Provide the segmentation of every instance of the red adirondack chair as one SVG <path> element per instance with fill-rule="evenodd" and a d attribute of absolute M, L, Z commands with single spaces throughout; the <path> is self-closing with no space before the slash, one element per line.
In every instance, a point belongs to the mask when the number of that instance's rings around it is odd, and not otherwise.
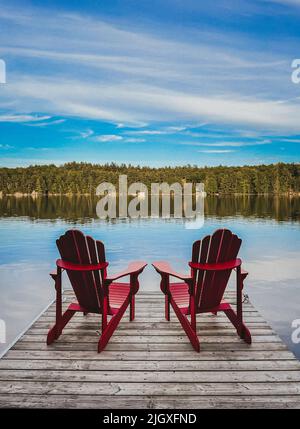
<path fill-rule="evenodd" d="M 103 350 L 117 327 L 126 309 L 130 304 L 130 321 L 134 320 L 135 308 L 135 295 L 139 288 L 138 277 L 147 264 L 139 261 L 130 263 L 127 270 L 111 276 L 106 275 L 108 263 L 105 258 L 105 248 L 102 242 L 85 235 L 78 230 L 69 230 L 56 241 L 61 258 L 56 261 L 57 271 L 51 275 L 55 282 L 56 296 L 56 324 L 48 331 L 47 342 L 48 346 L 61 335 L 63 329 L 76 312 L 102 314 L 102 332 L 98 344 L 98 353 Z M 78 302 L 70 304 L 67 310 L 62 315 L 62 273 L 64 269 L 67 273 Z M 121 283 L 115 281 L 127 276 L 131 277 L 129 283 Z M 112 316 L 109 322 L 107 316 Z"/>
<path fill-rule="evenodd" d="M 251 344 L 251 336 L 250 332 L 243 322 L 242 299 L 243 283 L 248 274 L 241 269 L 242 260 L 237 257 L 242 240 L 227 229 L 219 229 L 211 236 L 207 236 L 202 240 L 195 241 L 192 250 L 192 259 L 189 263 L 190 269 L 190 275 L 183 275 L 172 270 L 169 264 L 165 262 L 156 262 L 152 264 L 161 277 L 161 289 L 165 296 L 165 318 L 170 321 L 170 305 L 171 305 L 191 343 L 196 351 L 200 352 L 200 344 L 196 329 L 196 314 L 210 312 L 214 314 L 223 311 L 235 327 L 239 336 L 247 343 Z M 232 271 L 236 271 L 236 297 L 237 309 L 235 313 L 230 304 L 222 300 L 227 285 Z M 178 283 L 170 283 L 170 277 L 174 277 L 182 281 Z M 190 321 L 186 316 L 190 315 Z"/>

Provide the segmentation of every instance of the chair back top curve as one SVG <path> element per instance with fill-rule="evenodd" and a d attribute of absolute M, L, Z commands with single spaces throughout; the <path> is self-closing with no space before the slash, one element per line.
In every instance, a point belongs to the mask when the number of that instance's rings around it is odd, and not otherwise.
<path fill-rule="evenodd" d="M 192 262 L 204 264 L 207 263 L 215 263 L 228 262 L 233 260 L 237 257 L 242 241 L 239 237 L 227 229 L 218 229 L 211 236 L 207 236 L 201 240 L 194 241 L 192 249 Z M 224 271 L 209 271 L 192 269 L 192 274 L 195 287 L 196 306 L 199 311 L 204 311 L 218 306 L 221 302 L 231 274 L 232 269 Z"/>
<path fill-rule="evenodd" d="M 63 261 L 71 262 L 77 264 L 97 264 L 105 261 L 105 250 L 104 245 L 101 241 L 95 240 L 91 236 L 86 236 L 79 230 L 71 229 L 73 230 L 69 230 L 56 241 L 59 252 Z M 106 270 L 102 271 L 86 271 L 84 272 L 67 270 L 67 274 L 79 304 L 81 306 L 91 312 L 101 313 L 101 311 L 103 300 L 103 283 Z"/>

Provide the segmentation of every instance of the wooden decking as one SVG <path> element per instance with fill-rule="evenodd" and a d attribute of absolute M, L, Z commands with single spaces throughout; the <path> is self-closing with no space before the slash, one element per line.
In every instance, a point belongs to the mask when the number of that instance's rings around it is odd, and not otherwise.
<path fill-rule="evenodd" d="M 253 344 L 249 347 L 238 338 L 233 328 L 223 315 L 208 315 L 198 317 L 198 330 L 201 341 L 201 354 L 195 353 L 176 321 L 175 315 L 171 313 L 171 323 L 164 321 L 164 303 L 162 293 L 138 293 L 136 307 L 136 321 L 129 323 L 128 317 L 124 318 L 105 351 L 100 354 L 96 353 L 100 317 L 76 315 L 55 344 L 47 347 L 45 343 L 47 330 L 54 320 L 54 305 L 50 307 L 0 361 L 0 407 L 109 408 L 247 408 L 251 407 L 272 408 L 300 408 L 300 364 L 250 303 L 245 304 L 245 319 L 253 335 Z M 72 292 L 66 291 L 65 295 L 66 305 L 72 298 Z M 234 302 L 234 294 L 230 291 L 226 297 L 229 301 Z"/>

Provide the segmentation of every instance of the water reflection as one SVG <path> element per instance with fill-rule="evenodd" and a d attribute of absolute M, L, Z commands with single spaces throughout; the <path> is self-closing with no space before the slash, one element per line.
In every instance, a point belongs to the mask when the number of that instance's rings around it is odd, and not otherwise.
<path fill-rule="evenodd" d="M 93 196 L 55 196 L 51 197 L 36 197 L 38 198 L 26 197 L 21 198 L 13 197 L 6 197 L 0 198 L 0 217 L 26 216 L 32 219 L 45 219 L 50 220 L 63 219 L 67 221 L 74 222 L 97 218 L 96 207 L 99 197 Z M 291 220 L 296 221 L 300 220 L 300 197 L 276 197 L 276 198 L 265 196 L 215 197 L 208 196 L 204 201 L 204 211 L 206 216 L 213 216 L 220 218 L 236 216 L 240 216 L 248 218 L 267 218 L 279 221 Z M 174 205 L 171 200 L 171 215 Z"/>

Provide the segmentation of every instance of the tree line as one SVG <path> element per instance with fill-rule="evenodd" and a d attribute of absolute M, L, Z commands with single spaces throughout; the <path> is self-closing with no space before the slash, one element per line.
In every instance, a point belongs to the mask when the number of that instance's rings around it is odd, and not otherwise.
<path fill-rule="evenodd" d="M 70 162 L 60 166 L 52 165 L 41 165 L 13 168 L 0 167 L 0 191 L 2 195 L 23 194 L 74 194 L 95 194 L 96 188 L 101 182 L 110 182 L 118 188 L 119 175 L 124 174 L 128 175 L 128 183 L 141 182 L 150 187 L 151 183 L 159 183 L 166 182 L 170 184 L 177 182 L 183 184 L 187 182 L 195 183 L 204 183 L 206 193 L 211 194 L 240 194 L 244 195 L 251 194 L 300 194 L 300 163 L 281 163 L 266 165 L 231 167 L 226 166 L 204 167 L 189 165 L 174 167 L 169 166 L 156 168 L 111 163 L 102 165 L 98 164 Z"/>

